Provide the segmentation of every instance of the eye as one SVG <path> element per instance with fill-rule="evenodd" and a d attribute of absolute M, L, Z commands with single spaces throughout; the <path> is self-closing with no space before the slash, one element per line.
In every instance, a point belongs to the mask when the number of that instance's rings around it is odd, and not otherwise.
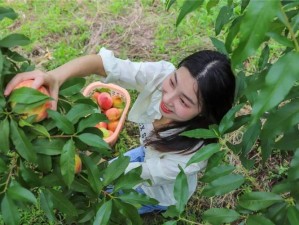
<path fill-rule="evenodd" d="M 184 105 L 182 106 L 189 107 L 186 103 L 182 98 L 180 98 L 180 102 Z"/>
<path fill-rule="evenodd" d="M 174 87 L 174 81 L 173 83 L 172 79 L 170 79 L 170 86 L 173 87 Z"/>

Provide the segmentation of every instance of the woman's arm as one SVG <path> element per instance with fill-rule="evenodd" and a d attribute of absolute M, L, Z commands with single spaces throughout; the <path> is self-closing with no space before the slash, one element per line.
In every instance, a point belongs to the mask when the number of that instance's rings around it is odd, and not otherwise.
<path fill-rule="evenodd" d="M 25 80 L 29 80 L 30 79 L 34 80 L 31 88 L 38 88 L 43 85 L 47 86 L 51 97 L 54 99 L 54 103 L 52 105 L 52 109 L 56 111 L 58 96 L 59 88 L 64 82 L 70 78 L 77 77 L 83 77 L 91 74 L 95 74 L 103 76 L 106 76 L 106 73 L 104 69 L 103 62 L 101 56 L 97 55 L 85 55 L 87 56 L 80 57 L 70 61 L 59 67 L 51 71 L 45 72 L 38 70 L 17 74 L 7 85 L 4 93 L 7 97 L 16 85 Z"/>

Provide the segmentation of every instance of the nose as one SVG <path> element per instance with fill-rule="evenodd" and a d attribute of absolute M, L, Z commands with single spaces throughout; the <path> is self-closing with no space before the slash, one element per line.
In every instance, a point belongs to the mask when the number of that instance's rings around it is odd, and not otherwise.
<path fill-rule="evenodd" d="M 164 92 L 163 98 L 163 102 L 169 106 L 173 106 L 173 102 L 176 96 L 176 93 L 173 91 L 169 91 L 171 92 Z"/>

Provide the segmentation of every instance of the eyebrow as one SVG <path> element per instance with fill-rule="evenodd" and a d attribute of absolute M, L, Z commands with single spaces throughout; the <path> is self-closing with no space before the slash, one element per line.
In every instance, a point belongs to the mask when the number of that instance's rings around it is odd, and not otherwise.
<path fill-rule="evenodd" d="M 182 92 L 183 97 L 187 99 L 191 104 L 196 105 L 194 101 L 189 97 L 183 93 Z M 174 76 L 176 84 L 178 83 L 176 70 L 174 73 Z"/>

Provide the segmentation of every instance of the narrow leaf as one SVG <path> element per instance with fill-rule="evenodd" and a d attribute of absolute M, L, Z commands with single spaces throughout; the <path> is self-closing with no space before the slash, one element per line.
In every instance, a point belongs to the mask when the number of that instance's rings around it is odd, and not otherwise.
<path fill-rule="evenodd" d="M 179 25 L 184 17 L 191 12 L 195 10 L 201 6 L 203 4 L 204 0 L 195 0 L 193 1 L 185 1 L 182 6 L 180 10 L 180 12 L 177 18 L 176 25 L 177 26 Z"/>
<path fill-rule="evenodd" d="M 202 191 L 202 195 L 209 197 L 211 197 L 217 195 L 222 195 L 234 190 L 238 188 L 243 184 L 245 180 L 243 176 L 236 174 L 231 174 L 229 175 L 223 176 L 217 179 L 212 181 L 212 182 L 205 186 L 204 190 Z"/>
<path fill-rule="evenodd" d="M 67 134 L 72 134 L 76 131 L 75 130 L 74 126 L 70 120 L 69 120 L 64 116 L 57 112 L 52 110 L 48 110 L 48 114 L 54 121 L 57 127 L 62 131 Z"/>
<path fill-rule="evenodd" d="M 174 196 L 177 201 L 176 206 L 179 212 L 182 213 L 184 210 L 188 200 L 189 196 L 189 190 L 187 178 L 186 174 L 185 174 L 183 169 L 180 166 L 180 172 L 176 178 L 174 186 Z"/>
<path fill-rule="evenodd" d="M 124 202 L 134 205 L 155 205 L 159 203 L 157 200 L 151 198 L 144 194 L 139 193 L 136 191 L 128 191 L 130 192 L 125 192 L 119 195 L 117 198 L 122 200 Z"/>
<path fill-rule="evenodd" d="M 12 199 L 18 201 L 29 202 L 33 204 L 35 204 L 37 203 L 37 199 L 36 198 L 33 194 L 32 192 L 27 189 L 23 187 L 18 184 L 15 185 L 10 187 L 9 187 L 7 191 L 7 195 Z"/>
<path fill-rule="evenodd" d="M 220 177 L 230 174 L 235 168 L 234 166 L 230 165 L 220 165 L 220 166 L 212 168 L 204 173 L 203 177 L 200 178 L 201 181 L 207 183 L 208 183 Z"/>
<path fill-rule="evenodd" d="M 103 149 L 110 149 L 110 147 L 102 138 L 95 134 L 88 133 L 85 133 L 78 135 L 77 138 L 86 144 L 90 146 L 91 146 Z"/>
<path fill-rule="evenodd" d="M 186 131 L 181 134 L 183 136 L 185 136 L 193 138 L 201 138 L 205 139 L 214 138 L 218 138 L 218 137 L 214 130 L 204 129 L 199 128 L 199 129 L 192 130 L 190 131 Z"/>
<path fill-rule="evenodd" d="M 208 159 L 214 154 L 220 151 L 221 147 L 219 143 L 213 143 L 208 145 L 207 145 L 201 148 L 193 155 L 189 161 L 188 160 L 187 166 L 193 163 L 195 163 L 203 161 Z"/>
<path fill-rule="evenodd" d="M 106 114 L 94 113 L 80 120 L 80 121 L 78 125 L 77 132 L 81 132 L 82 131 L 86 128 L 91 127 L 93 127 L 98 123 L 102 121 L 108 122 L 108 118 L 104 115 Z"/>
<path fill-rule="evenodd" d="M 35 162 L 36 160 L 36 153 L 32 145 L 26 136 L 24 132 L 21 128 L 19 128 L 16 122 L 12 120 L 11 119 L 10 125 L 11 135 L 11 139 L 18 153 L 25 159 L 30 162 Z"/>
<path fill-rule="evenodd" d="M 275 225 L 272 221 L 265 217 L 260 215 L 250 215 L 247 220 L 247 223 L 245 224 L 250 225 L 255 225 L 259 224 L 268 225 Z"/>
<path fill-rule="evenodd" d="M 291 225 L 298 225 L 299 223 L 299 212 L 298 208 L 294 207 L 295 206 L 290 206 L 288 209 L 287 213 L 287 217 L 290 224 Z"/>
<path fill-rule="evenodd" d="M 14 102 L 18 103 L 27 104 L 39 103 L 41 104 L 47 101 L 47 100 L 51 100 L 51 97 L 48 96 L 35 89 L 27 87 L 22 87 L 17 89 L 12 92 L 9 98 L 9 102 Z"/>
<path fill-rule="evenodd" d="M 1 207 L 1 212 L 3 219 L 5 223 L 5 224 L 10 225 L 19 225 L 20 218 L 19 214 L 18 209 L 12 200 L 8 195 L 5 195 L 3 199 L 2 198 Z"/>
<path fill-rule="evenodd" d="M 18 16 L 18 14 L 11 8 L 0 7 L 0 20 L 1 20 L 6 17 L 13 20 L 17 18 Z"/>
<path fill-rule="evenodd" d="M 62 150 L 62 152 L 60 158 L 61 176 L 62 174 L 63 179 L 69 188 L 75 177 L 75 145 L 72 139 L 71 139 L 67 141 Z"/>
<path fill-rule="evenodd" d="M 268 207 L 278 202 L 282 202 L 284 200 L 279 195 L 269 192 L 249 192 L 251 193 L 247 193 L 240 197 L 239 201 L 239 205 L 246 209 L 248 209 L 254 211 L 260 210 Z"/>
<path fill-rule="evenodd" d="M 10 129 L 9 122 L 7 118 L 6 118 L 0 122 L 0 128 L 1 132 L 0 139 L 0 151 L 5 154 L 10 150 L 10 143 L 9 145 L 10 139 L 9 141 L 10 137 L 9 138 Z"/>
<path fill-rule="evenodd" d="M 40 194 L 40 204 L 41 208 L 46 215 L 50 223 L 55 221 L 55 216 L 54 212 L 53 203 L 49 193 L 43 190 L 42 190 Z"/>
<path fill-rule="evenodd" d="M 67 112 L 66 118 L 73 123 L 77 123 L 81 117 L 82 118 L 83 118 L 95 112 L 97 109 L 91 105 L 85 104 L 78 104 L 74 105 L 68 113 Z"/>
<path fill-rule="evenodd" d="M 221 224 L 234 222 L 236 220 L 240 217 L 240 214 L 234 210 L 223 208 L 213 208 L 206 210 L 203 214 L 203 220 L 208 222 L 212 224 Z"/>
<path fill-rule="evenodd" d="M 106 202 L 101 206 L 97 212 L 95 220 L 93 224 L 99 224 L 104 225 L 108 224 L 110 217 L 112 209 L 112 201 L 108 201 Z"/>
<path fill-rule="evenodd" d="M 29 38 L 22 34 L 21 34 L 14 33 L 7 36 L 1 40 L 0 41 L 0 47 L 12 48 L 18 46 L 23 46 L 27 45 L 31 42 Z"/>

